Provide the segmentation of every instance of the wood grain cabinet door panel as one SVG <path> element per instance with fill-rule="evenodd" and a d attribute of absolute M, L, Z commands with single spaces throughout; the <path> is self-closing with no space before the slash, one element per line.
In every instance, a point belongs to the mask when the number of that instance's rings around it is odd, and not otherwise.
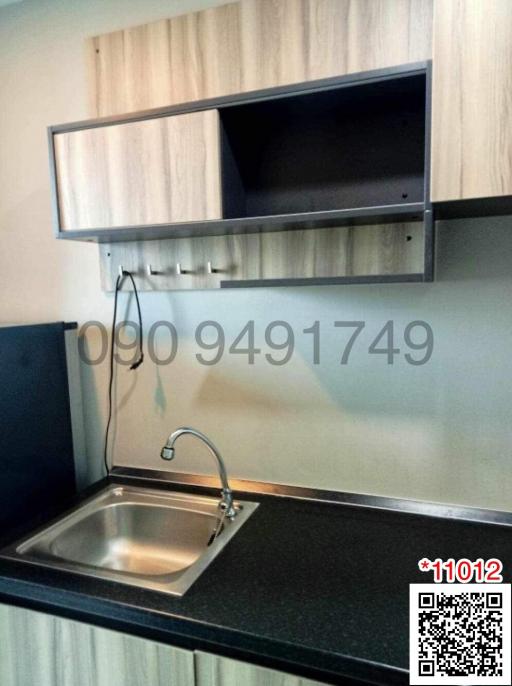
<path fill-rule="evenodd" d="M 323 686 L 318 682 L 301 678 L 296 676 L 234 660 L 220 657 L 209 653 L 195 652 L 196 666 L 196 686 Z"/>
<path fill-rule="evenodd" d="M 84 129 L 54 134 L 55 156 L 60 223 L 62 231 L 220 219 L 222 215 L 220 168 L 219 116 L 217 109 Z"/>
<path fill-rule="evenodd" d="M 242 0 L 224 5 L 94 37 L 87 41 L 88 68 L 91 116 L 106 116 L 238 93 L 431 59 L 432 0 Z"/>
<path fill-rule="evenodd" d="M 512 193 L 512 0 L 436 0 L 434 15 L 432 144 L 432 201 L 444 201 L 508 195 Z"/>
<path fill-rule="evenodd" d="M 8 686 L 194 686 L 194 657 L 192 652 L 81 623 L 11 606 L 0 605 L 0 685 Z"/>

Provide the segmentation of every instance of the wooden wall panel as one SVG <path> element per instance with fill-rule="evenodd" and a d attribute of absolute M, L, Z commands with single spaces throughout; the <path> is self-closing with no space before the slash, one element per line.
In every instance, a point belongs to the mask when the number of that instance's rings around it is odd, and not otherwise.
<path fill-rule="evenodd" d="M 512 0 L 436 0 L 434 22 L 432 165 L 431 170 L 432 200 L 437 201 L 454 200 L 512 194 Z"/>
<path fill-rule="evenodd" d="M 242 0 L 234 3 L 92 38 L 88 42 L 91 116 L 105 116 L 180 103 L 188 101 L 390 66 L 427 59 L 431 56 L 432 0 Z"/>
<path fill-rule="evenodd" d="M 300 0 L 242 0 L 240 4 L 242 57 L 242 83 L 245 91 L 381 68 L 431 58 L 431 42 L 432 5 L 429 0 Z"/>
<path fill-rule="evenodd" d="M 220 149 L 219 119 L 217 110 L 211 110 L 174 116 L 55 134 L 54 138 L 60 213 L 62 229 L 67 230 L 191 221 L 221 218 Z"/>
<path fill-rule="evenodd" d="M 409 273 L 423 272 L 424 242 L 423 226 L 421 222 L 273 232 L 264 233 L 168 239 L 159 241 L 124 242 L 100 245 L 102 289 L 112 291 L 115 285 L 119 265 L 136 274 L 139 290 L 180 290 L 218 288 L 222 280 L 238 280 L 343 276 Z M 145 271 L 147 263 L 158 273 L 148 278 Z M 216 272 L 208 274 L 205 268 L 209 260 Z M 181 264 L 184 271 L 180 276 L 176 274 L 176 262 Z"/>
<path fill-rule="evenodd" d="M 239 57 L 240 51 L 239 8 L 237 4 L 228 4 L 219 7 L 147 24 L 95 37 L 87 41 L 87 46 L 91 116 L 104 116 L 147 109 L 241 91 Z"/>
<path fill-rule="evenodd" d="M 194 682 L 194 653 L 146 640 L 41 613 L 0 604 L 0 683 L 4 686 L 147 686 L 192 686 Z"/>

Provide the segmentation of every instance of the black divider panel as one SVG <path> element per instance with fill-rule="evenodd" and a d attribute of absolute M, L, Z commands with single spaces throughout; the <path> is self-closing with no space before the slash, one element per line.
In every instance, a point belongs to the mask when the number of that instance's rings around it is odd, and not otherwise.
<path fill-rule="evenodd" d="M 10 528 L 18 527 L 40 513 L 66 501 L 75 490 L 75 478 L 65 343 L 63 323 L 0 328 L 0 534 L 5 535 Z"/>

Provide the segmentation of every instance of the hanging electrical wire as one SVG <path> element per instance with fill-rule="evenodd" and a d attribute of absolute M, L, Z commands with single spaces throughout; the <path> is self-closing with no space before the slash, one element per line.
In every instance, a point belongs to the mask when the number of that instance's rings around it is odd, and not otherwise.
<path fill-rule="evenodd" d="M 112 417 L 114 366 L 114 351 L 115 345 L 116 325 L 118 302 L 118 296 L 123 282 L 125 278 L 129 278 L 131 282 L 136 302 L 139 324 L 139 354 L 138 359 L 129 367 L 130 371 L 136 370 L 144 361 L 144 355 L 143 340 L 144 342 L 142 317 L 138 291 L 132 273 L 123 269 L 116 280 L 114 300 L 114 307 L 111 334 L 111 343 L 109 361 L 108 407 L 108 416 L 105 434 L 104 451 L 104 464 L 107 477 L 110 471 L 108 461 L 108 454 L 109 434 Z"/>

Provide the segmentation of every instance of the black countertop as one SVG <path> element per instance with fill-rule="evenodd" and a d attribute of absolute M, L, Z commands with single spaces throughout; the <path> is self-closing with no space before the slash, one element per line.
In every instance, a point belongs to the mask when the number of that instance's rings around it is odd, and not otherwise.
<path fill-rule="evenodd" d="M 280 497 L 238 493 L 237 497 L 260 502 L 259 508 L 183 597 L 176 597 L 0 558 L 0 602 L 15 604 L 139 635 L 185 648 L 204 650 L 332 683 L 352 684 L 361 681 L 384 684 L 408 684 L 408 611 L 409 583 L 432 583 L 432 575 L 417 570 L 420 558 L 500 558 L 504 565 L 504 582 L 511 582 L 512 554 L 512 531 L 507 526 L 469 522 L 339 504 L 306 501 Z M 105 480 L 86 492 L 87 496 L 107 484 Z M 128 483 L 120 477 L 110 478 L 117 483 Z M 149 485 L 129 479 L 129 484 Z"/>

